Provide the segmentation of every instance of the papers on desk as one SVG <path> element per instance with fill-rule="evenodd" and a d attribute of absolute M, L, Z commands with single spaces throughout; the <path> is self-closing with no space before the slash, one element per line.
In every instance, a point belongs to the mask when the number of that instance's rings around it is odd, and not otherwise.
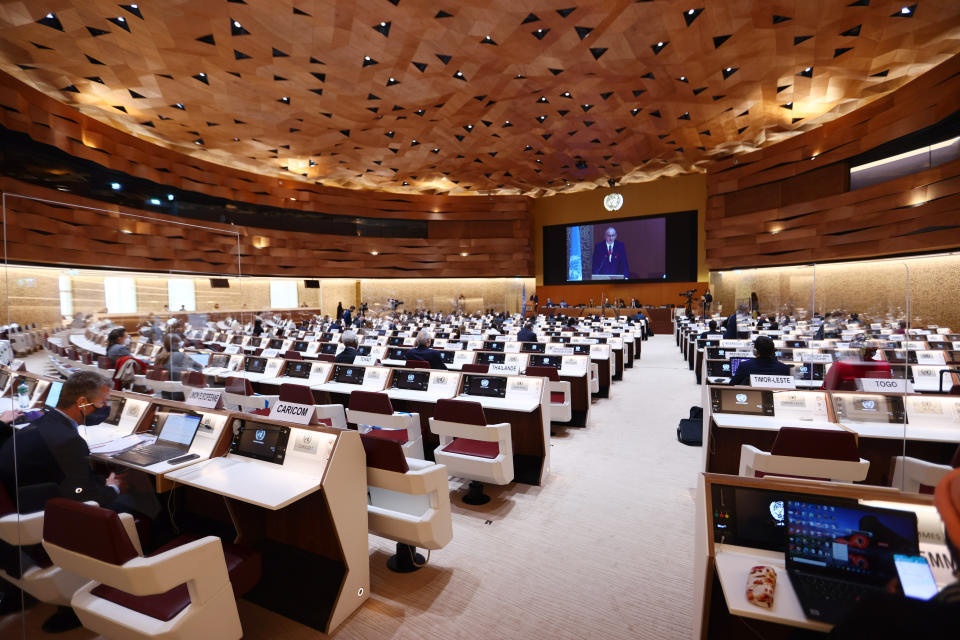
<path fill-rule="evenodd" d="M 156 440 L 156 436 L 149 434 L 131 434 L 126 436 L 121 437 L 91 445 L 89 447 L 91 454 L 100 455 L 111 455 L 123 452 L 145 443 L 151 443 Z"/>

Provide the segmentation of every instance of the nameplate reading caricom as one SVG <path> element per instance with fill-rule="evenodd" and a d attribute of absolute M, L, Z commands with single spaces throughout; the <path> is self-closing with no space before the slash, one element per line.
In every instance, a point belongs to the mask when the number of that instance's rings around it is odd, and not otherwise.
<path fill-rule="evenodd" d="M 796 384 L 794 376 L 779 376 L 750 374 L 750 385 L 755 387 L 787 389 L 796 389 Z"/>
<path fill-rule="evenodd" d="M 204 389 L 193 389 L 185 400 L 186 404 L 202 408 L 215 409 L 219 409 L 223 407 L 222 400 L 222 391 L 215 391 Z"/>
<path fill-rule="evenodd" d="M 302 425 L 310 425 L 315 415 L 315 407 L 312 405 L 301 404 L 282 401 L 278 401 L 271 409 L 269 418 Z"/>

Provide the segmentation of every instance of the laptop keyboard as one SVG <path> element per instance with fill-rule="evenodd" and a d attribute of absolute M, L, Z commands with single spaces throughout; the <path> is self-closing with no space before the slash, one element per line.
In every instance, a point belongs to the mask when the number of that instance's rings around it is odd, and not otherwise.
<path fill-rule="evenodd" d="M 186 451 L 180 448 L 163 446 L 148 445 L 136 448 L 115 457 L 121 460 L 141 466 L 148 466 L 155 464 L 164 460 L 174 458 Z"/>
<path fill-rule="evenodd" d="M 837 622 L 844 613 L 865 595 L 878 589 L 877 588 L 844 580 L 840 580 L 809 574 L 797 574 L 798 580 L 793 581 L 795 588 L 812 617 L 830 622 Z"/>

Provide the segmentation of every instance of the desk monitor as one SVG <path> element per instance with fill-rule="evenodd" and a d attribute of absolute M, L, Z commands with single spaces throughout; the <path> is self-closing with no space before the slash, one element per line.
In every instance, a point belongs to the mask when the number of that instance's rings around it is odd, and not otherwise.
<path fill-rule="evenodd" d="M 333 333 L 331 332 L 324 332 L 320 334 L 320 341 L 325 342 L 330 342 L 333 338 Z"/>
<path fill-rule="evenodd" d="M 251 373 L 264 373 L 267 362 L 266 358 L 250 357 L 246 359 L 244 370 Z"/>
<path fill-rule="evenodd" d="M 720 347 L 720 339 L 705 339 L 703 340 L 698 340 L 698 344 L 702 342 L 700 346 L 707 347 Z"/>
<path fill-rule="evenodd" d="M 732 377 L 733 373 L 731 370 L 731 362 L 727 361 L 707 361 L 707 373 L 708 377 Z"/>
<path fill-rule="evenodd" d="M 303 352 L 307 351 L 309 347 L 309 343 L 306 341 L 295 341 L 292 346 L 292 351 Z"/>
<path fill-rule="evenodd" d="M 63 385 L 62 381 L 51 381 L 46 397 L 45 402 L 46 406 L 51 409 L 56 409 L 60 394 Z"/>
<path fill-rule="evenodd" d="M 592 339 L 598 344 L 606 344 L 608 340 L 608 338 L 604 337 L 598 337 Z"/>
<path fill-rule="evenodd" d="M 456 351 L 448 350 L 440 350 L 441 359 L 444 364 L 452 364 L 455 360 Z"/>
<path fill-rule="evenodd" d="M 421 391 L 426 391 L 429 383 L 430 375 L 430 370 L 398 370 L 393 374 L 391 386 L 398 389 Z"/>
<path fill-rule="evenodd" d="M 282 376 L 305 379 L 309 378 L 312 368 L 313 363 L 311 361 L 301 360 L 287 360 Z"/>
<path fill-rule="evenodd" d="M 522 342 L 521 345 L 521 351 L 527 353 L 545 353 L 545 343 L 537 342 Z"/>
<path fill-rule="evenodd" d="M 493 397 L 501 398 L 505 397 L 507 385 L 507 378 L 503 377 L 490 377 L 482 375 L 466 375 L 464 380 L 463 389 L 466 395 Z"/>
<path fill-rule="evenodd" d="M 485 341 L 483 344 L 483 349 L 489 351 L 497 351 L 501 352 L 504 351 L 504 342 L 498 341 Z"/>
<path fill-rule="evenodd" d="M 271 338 L 267 346 L 268 349 L 276 349 L 278 350 L 282 348 L 284 340 L 277 338 Z"/>
<path fill-rule="evenodd" d="M 805 340 L 785 340 L 785 346 L 789 348 L 805 348 L 807 344 Z"/>
<path fill-rule="evenodd" d="M 387 351 L 386 359 L 395 360 L 405 360 L 407 356 L 405 356 L 407 349 L 400 347 L 389 347 Z"/>
<path fill-rule="evenodd" d="M 364 379 L 365 371 L 364 367 L 348 365 L 337 365 L 334 370 L 333 380 L 339 383 L 361 385 Z"/>
<path fill-rule="evenodd" d="M 896 574 L 893 559 L 893 553 L 918 554 L 919 540 L 916 512 L 861 505 L 851 500 L 832 499 L 820 496 L 790 496 L 786 501 L 786 522 L 787 534 L 785 556 L 786 568 L 812 572 L 839 579 L 852 578 L 878 586 L 887 584 Z"/>
<path fill-rule="evenodd" d="M 287 444 L 291 428 L 284 426 L 271 425 L 238 419 L 235 421 L 236 433 L 231 444 L 230 453 L 232 454 L 282 465 L 284 461 Z"/>
<path fill-rule="evenodd" d="M 110 400 L 111 403 L 110 408 L 110 414 L 103 422 L 114 426 L 118 426 L 126 403 L 126 398 L 122 397 L 112 397 Z"/>
<path fill-rule="evenodd" d="M 148 345 L 145 345 L 143 354 L 147 357 L 151 358 L 157 355 L 157 353 L 161 350 L 162 346 L 158 344 L 152 344 Z"/>
<path fill-rule="evenodd" d="M 551 366 L 559 369 L 562 365 L 562 360 L 563 356 L 557 355 L 531 355 L 529 359 L 530 365 L 537 366 Z"/>
<path fill-rule="evenodd" d="M 832 393 L 835 413 L 838 421 L 864 422 L 902 424 L 906 422 L 905 417 L 904 405 L 902 396 L 886 395 L 869 395 Z"/>
<path fill-rule="evenodd" d="M 811 380 L 820 381 L 824 380 L 825 372 L 826 368 L 824 363 L 814 363 L 805 362 L 794 365 L 793 369 L 793 374 L 796 379 L 801 380 Z"/>
<path fill-rule="evenodd" d="M 708 359 L 715 360 L 721 360 L 727 358 L 727 349 L 722 347 L 708 347 L 706 351 Z"/>
<path fill-rule="evenodd" d="M 362 345 L 357 348 L 358 356 L 369 356 L 372 351 L 372 345 Z"/>
<path fill-rule="evenodd" d="M 505 362 L 505 353 L 478 352 L 476 359 L 477 364 L 494 364 L 492 363 L 501 364 Z"/>
<path fill-rule="evenodd" d="M 323 354 L 335 355 L 337 351 L 338 345 L 337 343 L 325 342 L 321 344 L 319 352 Z"/>
<path fill-rule="evenodd" d="M 789 361 L 793 359 L 793 350 L 786 348 L 775 349 L 775 356 L 779 359 L 783 361 Z"/>
<path fill-rule="evenodd" d="M 194 362 L 204 368 L 208 366 L 211 359 L 211 354 L 207 353 L 187 353 L 188 357 Z"/>
<path fill-rule="evenodd" d="M 437 332 L 434 337 L 440 339 L 449 339 L 451 335 L 449 332 Z"/>
<path fill-rule="evenodd" d="M 780 552 L 784 551 L 786 544 L 785 509 L 784 502 L 786 496 L 798 495 L 752 488 L 729 486 L 714 484 L 712 490 L 714 541 L 722 543 Z"/>
<path fill-rule="evenodd" d="M 574 354 L 579 355 L 590 355 L 591 351 L 590 344 L 574 344 L 572 346 Z"/>
<path fill-rule="evenodd" d="M 242 344 L 243 340 L 243 336 L 239 335 L 235 335 L 231 340 L 230 344 L 237 345 L 238 345 Z"/>
<path fill-rule="evenodd" d="M 763 416 L 774 416 L 773 392 L 769 390 L 727 389 L 711 388 L 713 412 Z"/>
<path fill-rule="evenodd" d="M 248 342 L 247 346 L 252 347 L 258 348 L 262 345 L 263 337 L 255 336 L 250 338 Z"/>
<path fill-rule="evenodd" d="M 571 342 L 572 338 L 569 336 L 559 336 L 552 338 L 551 342 L 557 343 L 561 343 L 566 344 Z"/>
<path fill-rule="evenodd" d="M 222 332 L 216 335 L 215 343 L 216 342 L 225 342 L 227 338 L 227 334 Z"/>
<path fill-rule="evenodd" d="M 388 338 L 387 343 L 390 346 L 402 346 L 404 343 L 404 338 L 400 336 L 395 336 Z"/>
<path fill-rule="evenodd" d="M 220 353 L 218 354 L 211 354 L 209 366 L 215 368 L 228 368 L 231 355 L 225 354 Z"/>
<path fill-rule="evenodd" d="M 0 371 L 0 389 L 4 389 L 9 381 L 10 377 L 8 373 L 4 371 Z"/>

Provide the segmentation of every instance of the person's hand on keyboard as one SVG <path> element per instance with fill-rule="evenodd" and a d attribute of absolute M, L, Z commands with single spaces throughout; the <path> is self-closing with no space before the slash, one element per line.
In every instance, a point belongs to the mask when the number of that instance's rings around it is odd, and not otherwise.
<path fill-rule="evenodd" d="M 122 494 L 128 487 L 127 477 L 126 474 L 121 474 L 111 473 L 107 478 L 105 482 L 106 485 L 114 487 Z"/>

